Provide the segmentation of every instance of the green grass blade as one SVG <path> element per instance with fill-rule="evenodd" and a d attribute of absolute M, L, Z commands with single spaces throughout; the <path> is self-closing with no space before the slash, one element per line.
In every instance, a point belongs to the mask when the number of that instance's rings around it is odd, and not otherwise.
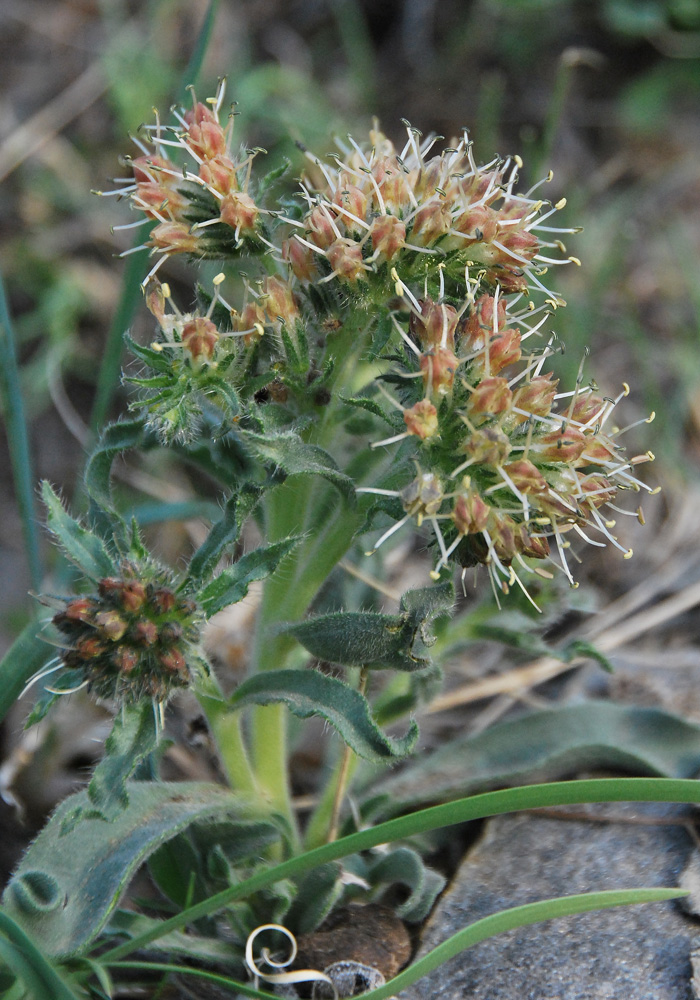
<path fill-rule="evenodd" d="M 209 6 L 200 29 L 195 47 L 183 72 L 176 97 L 176 103 L 183 103 L 187 96 L 187 88 L 190 84 L 194 84 L 198 78 L 211 37 L 220 0 L 210 0 Z"/>
<path fill-rule="evenodd" d="M 215 985 L 232 988 L 242 995 L 260 1000 L 278 1000 L 276 995 L 259 990 L 251 986 L 222 975 L 209 972 L 205 970 L 165 963 L 151 962 L 122 962 L 108 963 L 111 969 L 129 969 L 169 973 L 180 975 L 190 975 Z"/>
<path fill-rule="evenodd" d="M 466 949 L 486 939 L 511 930 L 556 918 L 625 905 L 664 901 L 687 895 L 684 890 L 657 888 L 640 888 L 628 890 L 612 890 L 573 895 L 540 901 L 504 910 L 479 920 L 459 931 L 384 985 L 362 995 L 364 1000 L 383 1000 L 408 987 Z"/>
<path fill-rule="evenodd" d="M 131 323 L 142 296 L 140 285 L 147 256 L 145 251 L 141 253 L 132 253 L 127 258 L 121 288 L 120 298 L 109 329 L 97 381 L 96 394 L 90 418 L 91 432 L 96 433 L 106 420 L 115 389 L 120 383 L 121 364 L 124 334 Z M 136 247 L 144 240 L 143 230 L 139 230 Z"/>
<path fill-rule="evenodd" d="M 389 821 L 321 846 L 261 872 L 164 921 L 157 930 L 139 936 L 113 949 L 102 956 L 102 960 L 116 960 L 144 946 L 163 934 L 182 927 L 212 913 L 238 899 L 245 898 L 277 881 L 297 876 L 326 862 L 339 859 L 376 846 L 448 826 L 506 813 L 552 806 L 618 801 L 647 801 L 700 803 L 700 782 L 689 779 L 644 778 L 615 778 L 556 782 L 501 790 L 468 797 L 448 804 L 429 808 Z"/>
<path fill-rule="evenodd" d="M 28 680 L 36 673 L 55 655 L 56 651 L 49 643 L 37 635 L 41 624 L 34 618 L 22 631 L 5 655 L 0 664 L 0 722 L 2 720 L 19 696 Z"/>
<path fill-rule="evenodd" d="M 0 957 L 25 984 L 35 1000 L 46 1000 L 49 996 L 53 1000 L 78 1000 L 77 996 L 46 958 L 26 934 L 7 914 L 0 910 Z"/>
<path fill-rule="evenodd" d="M 1 276 L 0 277 L 0 396 L 5 417 L 10 455 L 17 499 L 22 526 L 32 587 L 36 590 L 40 589 L 43 572 L 40 558 L 35 501 L 33 490 L 34 481 L 25 414 L 15 347 L 15 338 Z"/>

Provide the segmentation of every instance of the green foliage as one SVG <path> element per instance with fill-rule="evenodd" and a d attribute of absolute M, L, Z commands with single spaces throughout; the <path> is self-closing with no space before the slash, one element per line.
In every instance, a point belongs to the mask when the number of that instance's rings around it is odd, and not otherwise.
<path fill-rule="evenodd" d="M 373 719 L 366 699 L 356 690 L 339 680 L 312 670 L 270 670 L 250 678 L 239 686 L 230 700 L 231 708 L 236 709 L 254 704 L 263 705 L 282 703 L 294 714 L 302 718 L 317 716 L 329 721 L 357 755 L 372 761 L 406 756 L 414 748 L 418 735 L 417 724 L 412 722 L 407 734 L 400 738 L 392 738 L 383 734 Z"/>
<path fill-rule="evenodd" d="M 240 601 L 245 597 L 252 582 L 263 579 L 273 573 L 281 562 L 295 547 L 299 541 L 295 536 L 254 550 L 240 557 L 238 561 L 205 584 L 199 593 L 199 600 L 205 613 L 209 617 L 230 604 Z"/>
<path fill-rule="evenodd" d="M 97 937 L 138 866 L 158 848 L 196 820 L 230 817 L 233 824 L 250 806 L 226 790 L 211 784 L 132 782 L 128 785 L 128 804 L 107 822 L 100 818 L 89 818 L 92 803 L 86 791 L 71 796 L 60 805 L 28 851 L 2 896 L 3 910 L 40 944 L 45 953 L 52 956 L 68 956 L 80 953 Z M 35 886 L 40 874 L 50 877 L 60 906 L 48 907 L 44 897 L 34 904 L 36 893 L 27 886 Z M 84 817 L 65 831 L 65 820 L 79 810 Z"/>
<path fill-rule="evenodd" d="M 408 592 L 402 596 L 399 615 L 381 615 L 368 612 L 342 612 L 313 617 L 302 623 L 285 626 L 284 631 L 292 635 L 313 655 L 319 659 L 348 666 L 363 666 L 369 669 L 385 670 L 390 669 L 412 672 L 430 667 L 430 659 L 424 655 L 425 649 L 434 643 L 435 639 L 428 631 L 429 622 L 436 616 L 450 614 L 454 601 L 454 591 L 451 583 L 444 583 L 439 586 Z"/>
<path fill-rule="evenodd" d="M 598 767 L 680 778 L 690 777 L 700 770 L 700 727 L 679 717 L 658 709 L 619 705 L 603 701 L 589 701 L 573 705 L 529 713 L 522 718 L 498 724 L 475 736 L 457 739 L 410 764 L 397 775 L 388 774 L 368 789 L 370 796 L 387 796 L 379 810 L 395 811 L 427 802 L 444 801 L 497 785 L 516 783 L 531 773 L 544 770 L 555 775 Z"/>
<path fill-rule="evenodd" d="M 47 511 L 47 521 L 49 529 L 69 560 L 74 563 L 83 574 L 94 581 L 112 574 L 115 570 L 114 562 L 101 539 L 88 530 L 81 527 L 77 521 L 67 514 L 61 502 L 49 484 L 45 481 L 42 485 L 42 494 Z"/>

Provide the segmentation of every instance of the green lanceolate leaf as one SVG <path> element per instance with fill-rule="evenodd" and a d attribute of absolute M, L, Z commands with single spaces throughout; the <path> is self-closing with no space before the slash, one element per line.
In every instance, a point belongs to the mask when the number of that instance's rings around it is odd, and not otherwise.
<path fill-rule="evenodd" d="M 114 564 L 102 540 L 97 536 L 83 527 L 67 513 L 58 497 L 48 482 L 44 481 L 42 485 L 42 494 L 47 510 L 47 521 L 49 529 L 68 558 L 88 577 L 96 580 L 114 573 Z"/>
<path fill-rule="evenodd" d="M 78 1000 L 78 996 L 70 987 L 21 927 L 13 920 L 9 914 L 0 910 L 0 961 L 8 966 L 29 991 L 30 996 L 35 1000 Z"/>
<path fill-rule="evenodd" d="M 418 735 L 417 725 L 413 721 L 406 736 L 395 739 L 384 735 L 372 718 L 367 701 L 359 692 L 341 681 L 312 670 L 270 670 L 252 677 L 240 685 L 231 698 L 230 703 L 233 708 L 240 708 L 253 704 L 284 703 L 294 715 L 304 718 L 320 716 L 333 725 L 347 744 L 361 757 L 373 761 L 404 757 L 414 748 Z"/>
<path fill-rule="evenodd" d="M 431 619 L 437 615 L 449 613 L 455 598 L 451 582 L 441 585 L 408 592 L 402 596 L 399 615 L 385 615 L 373 613 L 341 612 L 310 618 L 301 623 L 285 626 L 284 631 L 292 635 L 316 658 L 348 666 L 362 666 L 372 669 L 392 669 L 406 671 L 423 670 L 431 665 L 430 659 L 424 653 L 433 640 L 427 629 Z"/>
<path fill-rule="evenodd" d="M 144 422 L 140 419 L 117 422 L 109 425 L 105 428 L 95 449 L 88 460 L 85 476 L 85 485 L 90 496 L 100 508 L 109 510 L 112 506 L 110 475 L 113 461 L 120 453 L 142 445 L 144 441 Z"/>
<path fill-rule="evenodd" d="M 323 449 L 318 446 L 305 443 L 294 431 L 269 432 L 263 435 L 250 431 L 241 431 L 240 435 L 243 442 L 258 459 L 269 464 L 289 475 L 318 475 L 325 479 L 338 489 L 348 502 L 354 501 L 354 485 L 352 479 L 340 471 L 334 459 Z"/>
<path fill-rule="evenodd" d="M 237 540 L 241 524 L 250 513 L 262 494 L 258 488 L 250 484 L 244 486 L 242 492 L 229 498 L 220 519 L 214 523 L 208 536 L 190 560 L 187 575 L 189 581 L 195 584 L 200 583 L 211 575 L 221 557 Z"/>
<path fill-rule="evenodd" d="M 173 932 L 159 937 L 157 945 L 153 946 L 153 950 L 173 956 L 178 956 L 195 960 L 199 963 L 208 962 L 227 965 L 238 965 L 238 956 L 227 940 L 206 937 L 192 933 Z M 115 935 L 129 939 L 146 932 L 157 930 L 161 921 L 130 910 L 119 909 L 112 917 L 106 930 L 106 934 Z"/>
<path fill-rule="evenodd" d="M 371 864 L 367 870 L 367 878 L 373 887 L 382 883 L 405 885 L 410 891 L 408 898 L 396 908 L 397 915 L 408 922 L 420 922 L 425 919 L 433 905 L 437 896 L 443 890 L 446 880 L 442 875 L 426 866 L 418 853 L 407 847 L 398 847 Z"/>
<path fill-rule="evenodd" d="M 197 820 L 221 819 L 226 815 L 235 816 L 245 811 L 245 802 L 224 789 L 212 784 L 131 782 L 128 787 L 128 805 L 110 824 L 98 819 L 84 819 L 66 834 L 62 833 L 67 816 L 77 811 L 85 812 L 92 806 L 86 792 L 71 796 L 61 804 L 28 850 L 3 895 L 2 902 L 7 914 L 29 933 L 44 951 L 51 956 L 68 956 L 80 952 L 98 935 L 136 869 L 154 850 Z"/>
<path fill-rule="evenodd" d="M 14 703 L 31 677 L 43 668 L 54 655 L 55 649 L 38 633 L 40 625 L 35 619 L 23 629 L 0 663 L 0 722 Z"/>
<path fill-rule="evenodd" d="M 66 830 L 76 819 L 99 818 L 111 822 L 128 806 L 127 781 L 141 761 L 157 747 L 158 731 L 153 706 L 149 700 L 135 705 L 125 705 L 115 718 L 113 728 L 105 743 L 105 755 L 96 768 L 87 790 L 90 807 L 79 815 L 69 815 L 66 819 Z"/>
<path fill-rule="evenodd" d="M 233 496 L 227 502 L 221 519 L 214 524 L 208 536 L 191 558 L 188 569 L 188 577 L 194 582 L 202 581 L 211 574 L 219 560 L 229 546 L 235 542 L 239 533 L 239 523 L 237 515 L 238 496 Z"/>
<path fill-rule="evenodd" d="M 522 718 L 496 725 L 476 736 L 455 741 L 409 765 L 398 776 L 386 775 L 366 791 L 370 795 L 386 794 L 388 810 L 424 802 L 444 801 L 497 785 L 520 782 L 531 772 L 545 769 L 552 776 L 592 767 L 605 767 L 669 777 L 690 777 L 700 771 L 700 727 L 661 710 L 596 701 L 532 713 Z"/>
<path fill-rule="evenodd" d="M 253 582 L 264 578 L 273 573 L 282 559 L 295 547 L 299 540 L 294 536 L 266 546 L 262 546 L 243 556 L 234 564 L 216 577 L 199 592 L 198 601 L 208 618 L 223 608 L 243 599 L 247 594 L 249 585 Z"/>

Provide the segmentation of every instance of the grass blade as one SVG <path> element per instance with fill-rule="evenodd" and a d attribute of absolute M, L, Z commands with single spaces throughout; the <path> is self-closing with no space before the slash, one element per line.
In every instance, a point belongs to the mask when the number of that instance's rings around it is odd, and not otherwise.
<path fill-rule="evenodd" d="M 468 797 L 445 805 L 435 806 L 389 821 L 321 846 L 259 873 L 164 921 L 156 931 L 144 934 L 114 948 L 102 956 L 102 960 L 117 960 L 144 946 L 163 934 L 183 927 L 203 917 L 208 916 L 237 899 L 245 898 L 275 882 L 301 874 L 329 861 L 340 859 L 375 846 L 455 824 L 526 809 L 597 802 L 628 801 L 646 801 L 700 803 L 700 782 L 689 779 L 643 778 L 615 778 L 556 782 L 501 790 Z"/>
<path fill-rule="evenodd" d="M 0 662 L 0 675 L 2 679 L 0 686 L 0 722 L 16 701 L 28 680 L 36 673 L 55 655 L 56 651 L 46 640 L 37 634 L 41 624 L 34 618 L 22 631 Z"/>
<path fill-rule="evenodd" d="M 24 983 L 35 1000 L 45 1000 L 50 997 L 54 1000 L 78 1000 L 77 996 L 42 953 L 25 933 L 7 914 L 0 910 L 0 957 Z"/>
<path fill-rule="evenodd" d="M 625 905 L 664 901 L 687 895 L 684 890 L 659 888 L 639 888 L 627 890 L 612 890 L 573 895 L 540 901 L 504 910 L 481 919 L 459 931 L 384 985 L 362 995 L 365 1000 L 384 1000 L 409 986 L 464 950 L 490 937 L 518 928 L 560 917 Z"/>
<path fill-rule="evenodd" d="M 10 456 L 32 587 L 36 590 L 40 589 L 43 572 L 40 559 L 36 509 L 33 491 L 34 479 L 15 346 L 15 338 L 1 276 L 0 277 L 0 395 L 6 423 Z"/>

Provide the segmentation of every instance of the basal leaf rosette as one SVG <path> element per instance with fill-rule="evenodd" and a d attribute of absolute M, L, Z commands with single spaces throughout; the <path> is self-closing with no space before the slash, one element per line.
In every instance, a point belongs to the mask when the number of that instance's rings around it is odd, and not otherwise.
<path fill-rule="evenodd" d="M 629 390 L 626 384 L 617 398 L 602 398 L 593 382 L 585 385 L 581 370 L 574 390 L 558 392 L 558 380 L 543 368 L 553 349 L 553 337 L 544 348 L 530 347 L 547 315 L 533 325 L 533 309 L 522 309 L 501 294 L 500 285 L 494 294 L 475 295 L 470 288 L 460 306 L 427 298 L 419 301 L 405 288 L 402 308 L 392 319 L 404 345 L 403 363 L 388 371 L 377 387 L 402 418 L 403 430 L 373 444 L 374 448 L 401 445 L 400 459 L 411 459 L 417 471 L 402 488 L 362 487 L 358 491 L 394 497 L 405 513 L 376 541 L 373 551 L 410 519 L 431 525 L 439 553 L 432 575 L 435 579 L 452 560 L 463 567 L 485 564 L 496 588 L 505 594 L 516 583 L 524 589 L 518 570 L 532 571 L 527 559 L 556 564 L 575 585 L 566 554 L 575 535 L 596 546 L 611 543 L 628 557 L 632 554 L 613 533 L 614 513 L 628 513 L 613 503 L 621 490 L 656 492 L 634 475 L 635 466 L 653 459 L 651 452 L 627 458 L 619 440 L 626 430 L 612 425 L 613 410 Z M 388 380 L 395 386 L 393 395 L 382 383 Z M 534 571 L 549 577 L 549 571 L 538 566 Z M 635 514 L 643 521 L 640 507 Z"/>

